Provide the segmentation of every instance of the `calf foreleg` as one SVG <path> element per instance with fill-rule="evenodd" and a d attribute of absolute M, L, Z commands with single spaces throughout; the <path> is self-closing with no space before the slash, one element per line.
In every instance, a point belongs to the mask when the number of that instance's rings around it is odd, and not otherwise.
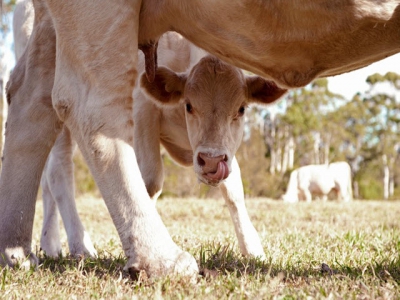
<path fill-rule="evenodd" d="M 59 226 L 57 216 L 57 206 L 59 210 L 66 230 L 69 246 L 70 254 L 74 256 L 88 255 L 92 257 L 97 256 L 97 252 L 94 248 L 89 235 L 85 230 L 77 212 L 74 194 L 73 152 L 76 144 L 72 140 L 68 129 L 65 127 L 58 137 L 48 159 L 45 170 L 42 177 L 44 216 L 43 226 L 41 240 L 41 248 L 50 256 L 58 256 L 61 251 L 61 246 L 58 231 Z"/>
<path fill-rule="evenodd" d="M 61 246 L 59 224 L 57 204 L 52 195 L 50 190 L 49 183 L 48 179 L 46 175 L 46 171 L 48 162 L 47 162 L 45 167 L 43 173 L 41 181 L 42 192 L 43 206 L 43 221 L 41 237 L 40 244 L 42 250 L 49 256 L 54 257 L 58 257 L 59 254 L 61 254 Z"/>
<path fill-rule="evenodd" d="M 250 220 L 247 210 L 245 206 L 243 186 L 241 178 L 240 168 L 235 157 L 232 161 L 232 172 L 224 182 L 220 185 L 220 189 L 223 195 L 229 210 L 235 229 L 239 244 L 240 249 L 243 255 L 265 258 L 265 256 L 263 248 L 258 234 Z"/>
<path fill-rule="evenodd" d="M 157 199 L 161 193 L 164 179 L 163 163 L 160 154 L 160 111 L 149 100 L 141 101 L 136 97 L 134 106 L 134 120 L 135 124 L 134 129 L 134 148 L 138 163 L 148 194 L 155 204 Z M 142 93 L 138 92 L 137 97 L 145 97 Z"/>

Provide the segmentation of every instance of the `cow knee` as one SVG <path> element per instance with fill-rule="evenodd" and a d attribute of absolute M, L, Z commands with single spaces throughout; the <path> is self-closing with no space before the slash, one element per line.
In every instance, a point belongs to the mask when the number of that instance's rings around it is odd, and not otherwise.
<path fill-rule="evenodd" d="M 52 97 L 52 104 L 58 116 L 64 123 L 66 119 L 67 119 L 70 114 L 71 108 L 73 104 L 71 99 L 63 87 L 59 85 L 55 85 L 53 90 Z"/>

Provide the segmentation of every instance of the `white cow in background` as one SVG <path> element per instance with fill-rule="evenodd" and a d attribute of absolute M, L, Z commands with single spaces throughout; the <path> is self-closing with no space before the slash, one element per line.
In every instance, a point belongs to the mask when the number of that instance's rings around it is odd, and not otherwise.
<path fill-rule="evenodd" d="M 347 202 L 353 200 L 351 174 L 351 168 L 347 162 L 337 162 L 327 165 L 309 165 L 301 167 L 292 171 L 286 193 L 282 197 L 285 202 L 297 202 L 300 200 L 304 200 L 308 202 L 312 202 L 312 195 L 317 195 L 322 196 L 322 200 L 326 200 L 329 193 L 333 190 L 336 192 L 338 199 Z"/>

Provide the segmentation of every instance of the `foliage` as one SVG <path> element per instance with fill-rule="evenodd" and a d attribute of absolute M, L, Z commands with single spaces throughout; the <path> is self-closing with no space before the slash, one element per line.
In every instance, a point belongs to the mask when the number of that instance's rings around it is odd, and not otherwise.
<path fill-rule="evenodd" d="M 1 1 L 0 4 L 1 11 L 0 12 L 1 19 L 0 30 L 1 34 L 3 35 L 9 31 L 10 29 L 10 23 L 9 19 L 10 13 L 11 12 L 13 11 L 16 3 L 16 0 L 0 0 Z"/>
<path fill-rule="evenodd" d="M 75 187 L 77 196 L 79 196 L 90 193 L 99 196 L 100 194 L 97 188 L 97 186 L 83 157 L 80 151 L 76 151 L 74 158 L 75 174 Z"/>

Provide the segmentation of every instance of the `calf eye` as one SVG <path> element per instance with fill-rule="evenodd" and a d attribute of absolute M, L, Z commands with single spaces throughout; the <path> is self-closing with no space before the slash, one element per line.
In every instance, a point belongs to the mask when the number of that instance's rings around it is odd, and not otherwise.
<path fill-rule="evenodd" d="M 237 120 L 242 117 L 243 117 L 243 116 L 245 112 L 246 107 L 244 105 L 240 107 L 237 113 L 234 117 L 234 118 L 232 119 Z"/>
<path fill-rule="evenodd" d="M 186 103 L 186 110 L 190 115 L 193 111 L 193 109 L 191 104 L 190 103 Z"/>
<path fill-rule="evenodd" d="M 244 115 L 245 111 L 245 106 L 241 106 L 238 111 L 238 115 L 239 117 Z"/>

